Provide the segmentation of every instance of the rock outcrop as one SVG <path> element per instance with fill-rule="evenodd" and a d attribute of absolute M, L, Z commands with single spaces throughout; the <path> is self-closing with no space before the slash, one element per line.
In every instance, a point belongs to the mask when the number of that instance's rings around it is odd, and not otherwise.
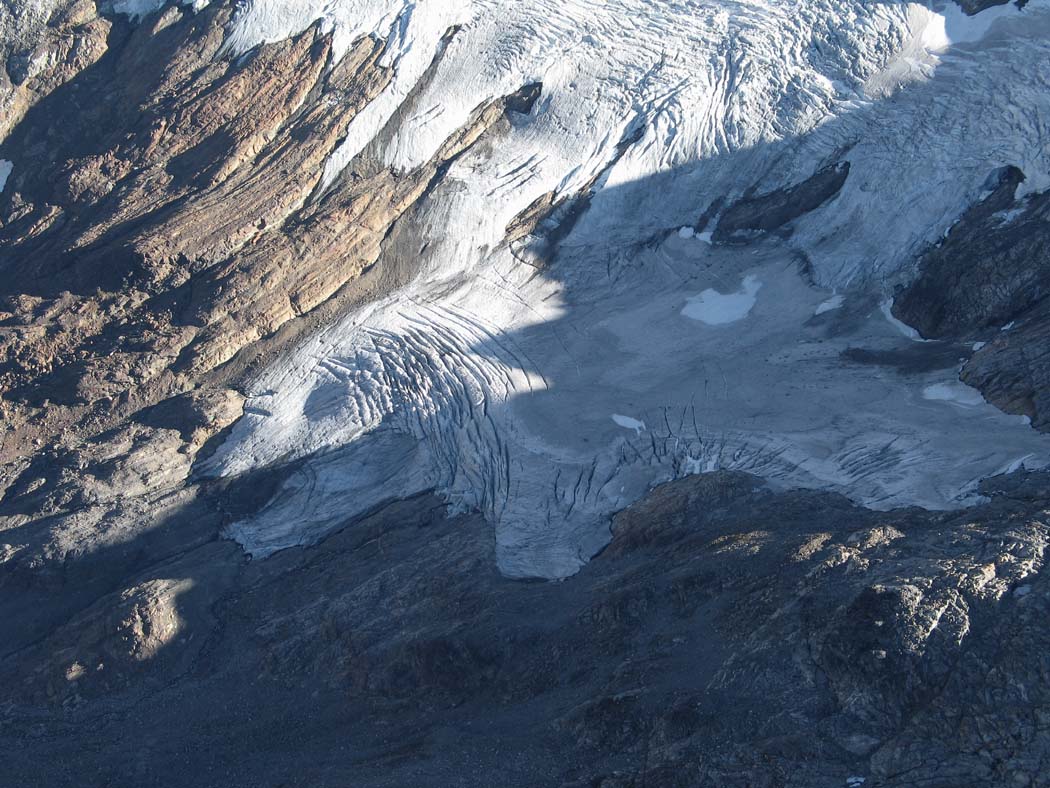
<path fill-rule="evenodd" d="M 34 104 L 96 63 L 106 53 L 114 21 L 99 15 L 96 3 L 91 0 L 29 0 L 25 2 L 7 2 L 0 10 L 0 105 L 0 139 L 4 138 L 24 117 L 26 113 Z"/>
<path fill-rule="evenodd" d="M 791 222 L 816 209 L 834 197 L 842 187 L 849 175 L 850 165 L 847 160 L 822 168 L 804 181 L 785 188 L 759 195 L 747 197 L 730 205 L 720 216 L 713 232 L 713 240 L 719 243 L 745 243 L 775 231 L 783 232 Z"/>
<path fill-rule="evenodd" d="M 109 786 L 333 784 L 385 785 L 840 786 L 853 776 L 875 787 L 1048 785 L 1046 720 L 1050 588 L 1045 581 L 1050 479 L 1040 473 L 989 482 L 990 503 L 954 515 L 905 510 L 877 514 L 825 493 L 767 491 L 754 477 L 717 472 L 668 484 L 614 518 L 612 544 L 576 577 L 558 584 L 511 582 L 496 574 L 487 526 L 476 516 L 447 519 L 440 504 L 426 496 L 390 506 L 314 547 L 247 564 L 230 543 L 211 542 L 145 566 L 45 636 L 6 656 L 2 669 L 9 702 L 0 710 L 8 776 L 24 784 L 67 785 L 90 773 Z M 4 597 L 18 601 L 22 592 L 8 584 Z M 178 768 L 192 749 L 195 769 Z"/>
<path fill-rule="evenodd" d="M 1034 427 L 1046 431 L 1050 425 L 1050 404 L 1045 396 L 1050 384 L 1050 355 L 1046 354 L 1047 298 L 1050 293 L 1050 192 L 1036 193 L 1017 200 L 1014 195 L 1026 177 L 1017 167 L 1008 167 L 991 175 L 987 195 L 963 214 L 941 242 L 922 257 L 918 276 L 894 301 L 894 314 L 927 338 L 979 342 L 978 350 L 962 369 L 961 379 L 979 389 L 989 401 L 1008 412 L 1031 417 Z"/>
<path fill-rule="evenodd" d="M 332 184 L 321 184 L 322 165 L 340 141 L 350 119 L 390 81 L 390 70 L 378 64 L 384 44 L 364 37 L 332 68 L 331 37 L 315 26 L 296 38 L 267 45 L 237 60 L 222 53 L 223 31 L 232 10 L 228 4 L 215 4 L 198 13 L 172 6 L 112 42 L 104 57 L 39 102 L 0 148 L 20 163 L 0 201 L 0 265 L 4 283 L 0 361 L 4 413 L 3 458 L 14 463 L 32 452 L 34 441 L 68 443 L 106 432 L 142 409 L 205 386 L 228 387 L 246 363 L 228 364 L 237 354 L 333 299 L 332 311 L 367 294 L 351 284 L 378 260 L 383 242 L 399 218 L 444 175 L 447 164 L 497 126 L 507 112 L 522 111 L 522 95 L 482 104 L 426 165 L 406 174 L 370 165 L 365 157 Z M 275 341 L 293 341 L 299 330 L 294 326 Z"/>

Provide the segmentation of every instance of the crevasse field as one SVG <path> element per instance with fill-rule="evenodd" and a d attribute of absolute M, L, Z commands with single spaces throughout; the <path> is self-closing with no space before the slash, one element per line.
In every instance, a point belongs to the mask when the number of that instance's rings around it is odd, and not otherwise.
<path fill-rule="evenodd" d="M 918 259 L 987 188 L 998 167 L 1019 165 L 1030 191 L 1050 186 L 1047 150 L 1050 11 L 1043 2 L 997 7 L 969 19 L 954 4 L 939 10 L 915 3 L 826 0 L 673 1 L 257 0 L 242 5 L 226 44 L 234 55 L 303 30 L 320 17 L 335 33 L 339 52 L 369 33 L 388 41 L 386 64 L 397 72 L 389 88 L 356 117 L 324 172 L 329 183 L 366 148 L 391 167 L 407 169 L 426 162 L 481 102 L 542 82 L 540 101 L 503 138 L 459 157 L 417 224 L 418 242 L 390 252 L 416 256 L 420 272 L 407 286 L 326 328 L 260 376 L 244 416 L 210 464 L 209 474 L 228 476 L 279 463 L 299 464 L 262 512 L 229 530 L 254 556 L 310 541 L 385 500 L 436 488 L 454 507 L 480 508 L 493 523 L 501 571 L 512 576 L 570 576 L 608 541 L 608 518 L 660 481 L 717 468 L 745 469 L 779 485 L 832 489 L 871 507 L 955 508 L 975 499 L 977 480 L 1011 468 L 1046 465 L 1050 444 L 1020 417 L 1004 415 L 959 381 L 956 367 L 918 373 L 848 360 L 849 348 L 920 356 L 928 343 L 890 316 L 893 287 L 911 277 Z M 711 243 L 717 206 L 802 182 L 820 169 L 845 162 L 851 169 L 838 195 L 796 221 L 792 233 L 738 246 Z M 571 197 L 589 188 L 594 197 L 555 251 L 538 235 L 506 244 L 507 224 L 543 194 Z M 157 5 L 144 0 L 114 4 L 133 16 Z M 461 27 L 436 61 L 441 39 L 453 24 Z"/>

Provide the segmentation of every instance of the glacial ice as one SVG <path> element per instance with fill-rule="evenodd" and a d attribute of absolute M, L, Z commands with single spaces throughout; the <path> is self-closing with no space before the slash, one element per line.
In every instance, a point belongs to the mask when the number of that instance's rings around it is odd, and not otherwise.
<path fill-rule="evenodd" d="M 1049 171 L 1050 17 L 1045 0 L 980 15 L 971 22 L 918 3 L 836 0 L 651 3 L 640 0 L 465 0 L 461 3 L 390 0 L 255 0 L 244 5 L 228 36 L 232 52 L 294 33 L 323 17 L 342 47 L 364 33 L 386 40 L 397 79 L 350 127 L 345 146 L 326 166 L 329 180 L 397 113 L 399 127 L 378 152 L 385 164 L 406 169 L 424 163 L 480 102 L 541 81 L 542 97 L 528 117 L 515 118 L 499 142 L 472 150 L 453 163 L 416 225 L 421 270 L 410 284 L 327 327 L 258 376 L 246 414 L 211 460 L 209 473 L 229 476 L 297 461 L 268 506 L 231 526 L 230 533 L 255 555 L 310 542 L 385 499 L 436 488 L 453 506 L 482 510 L 494 525 L 500 569 L 511 576 L 561 577 L 573 573 L 608 541 L 608 517 L 660 481 L 715 467 L 750 471 L 779 484 L 834 489 L 877 509 L 909 504 L 948 509 L 975 500 L 974 481 L 1019 461 L 1032 468 L 1050 458 L 1050 441 L 988 404 L 926 398 L 959 385 L 955 369 L 911 374 L 843 361 L 847 349 L 906 350 L 917 335 L 889 313 L 891 290 L 912 275 L 916 258 L 981 194 L 991 170 L 1011 163 L 1038 178 Z M 782 234 L 740 248 L 713 244 L 717 215 L 694 242 L 679 237 L 679 227 L 695 227 L 709 206 L 801 182 L 825 165 L 843 160 L 852 165 L 842 191 Z M 594 181 L 595 194 L 550 266 L 539 275 L 502 243 L 508 223 L 541 195 L 570 196 Z M 682 320 L 683 309 L 709 309 L 708 292 L 747 306 L 746 319 L 711 329 Z M 462 26 L 434 63 L 439 42 L 453 23 Z M 645 432 L 609 418 L 626 410 Z M 814 316 L 837 298 L 844 299 L 833 315 Z"/>

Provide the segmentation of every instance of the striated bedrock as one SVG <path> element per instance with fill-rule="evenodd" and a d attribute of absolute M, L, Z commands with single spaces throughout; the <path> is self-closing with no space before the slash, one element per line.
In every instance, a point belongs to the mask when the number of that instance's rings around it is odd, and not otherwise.
<path fill-rule="evenodd" d="M 458 418 L 467 440 L 424 427 L 461 489 L 445 488 L 429 475 L 412 492 L 437 487 L 442 494 L 512 489 L 505 444 L 475 430 L 474 410 L 488 416 L 508 397 L 480 374 L 483 396 L 476 402 L 471 353 L 516 332 L 521 314 L 551 324 L 532 332 L 541 374 L 553 361 L 582 378 L 569 346 L 603 373 L 622 364 L 594 364 L 606 325 L 564 320 L 570 339 L 551 344 L 557 311 L 596 293 L 628 299 L 659 278 L 663 330 L 686 352 L 668 365 L 680 379 L 674 392 L 653 368 L 628 377 L 651 385 L 632 422 L 643 423 L 715 390 L 746 420 L 786 411 L 748 400 L 750 369 L 740 374 L 744 396 L 728 396 L 739 381 L 705 365 L 684 325 L 681 301 L 734 294 L 742 260 L 675 234 L 706 216 L 728 231 L 793 234 L 783 247 L 771 246 L 768 277 L 755 312 L 790 291 L 791 323 L 775 332 L 817 359 L 825 339 L 845 336 L 834 314 L 809 323 L 840 284 L 907 271 L 912 250 L 979 187 L 996 158 L 1031 149 L 1034 172 L 1042 165 L 1040 106 L 1018 118 L 930 98 L 998 86 L 1001 71 L 1046 59 L 1045 14 L 1011 14 L 987 39 L 962 37 L 958 58 L 936 34 L 946 18 L 921 6 L 852 7 L 844 40 L 836 3 L 814 2 L 812 19 L 763 2 L 701 19 L 670 5 L 638 31 L 624 31 L 615 12 L 593 13 L 577 2 L 549 14 L 518 6 L 459 27 L 444 15 L 408 14 L 338 22 L 299 4 L 52 3 L 33 4 L 5 17 L 21 50 L 50 46 L 57 54 L 10 61 L 7 70 L 29 85 L 21 62 L 66 64 L 42 81 L 0 147 L 0 159 L 15 163 L 0 195 L 0 408 L 4 424 L 0 501 L 13 544 L 43 549 L 47 561 L 140 527 L 133 520 L 170 495 L 194 496 L 184 484 L 238 416 L 245 392 L 253 396 L 238 432 L 249 440 L 225 444 L 240 473 L 339 448 L 323 422 L 279 433 L 284 411 L 267 409 L 274 393 L 254 388 L 263 367 L 310 370 L 320 327 L 341 329 L 331 339 L 355 348 L 357 333 L 390 328 L 363 321 L 353 308 L 386 296 L 385 314 L 405 317 L 383 341 L 396 349 L 432 332 L 424 310 L 466 312 L 471 334 L 427 340 L 427 358 L 440 357 L 470 418 Z M 586 546 L 572 545 L 574 569 L 604 542 L 606 516 L 658 480 L 710 463 L 783 453 L 767 433 L 736 442 L 703 439 L 714 456 L 686 454 L 677 434 L 630 450 L 614 416 L 633 406 L 634 391 L 599 380 L 608 412 L 580 415 L 595 397 L 561 376 L 576 434 L 584 420 L 595 426 L 610 466 L 638 465 L 628 493 L 608 475 L 599 514 L 578 511 L 556 468 L 547 497 L 554 530 L 563 506 L 588 519 Z M 362 402 L 392 423 L 412 419 L 434 380 L 418 368 L 398 370 L 393 391 L 366 367 L 332 375 L 303 411 L 332 420 Z M 904 479 L 862 425 L 846 423 L 847 451 L 818 447 L 833 470 L 878 467 Z M 581 81 L 552 67 L 550 42 L 577 28 L 590 30 L 577 54 L 595 74 L 614 66 L 618 81 Z M 703 64 L 651 58 L 656 42 L 687 31 L 710 57 Z M 91 57 L 69 59 L 56 46 L 105 26 L 105 45 Z M 928 485 L 956 502 L 977 477 L 1007 466 L 997 460 L 951 485 Z M 269 512 L 302 540 L 322 532 L 318 520 L 297 522 L 275 507 Z M 1019 106 L 1041 89 L 1036 80 L 1003 84 L 1004 100 Z M 773 254 L 816 261 L 798 277 L 775 274 Z M 805 454 L 782 461 L 827 485 L 827 467 Z M 934 190 L 919 177 L 962 149 L 965 153 Z M 594 451 L 564 460 L 576 479 L 594 478 Z M 555 259 L 561 267 L 539 283 L 517 263 Z M 727 348 L 716 325 L 688 325 L 708 348 Z M 875 315 L 878 354 L 903 341 Z M 398 289 L 422 264 L 433 277 L 411 293 Z M 474 72 L 498 77 L 499 93 L 462 79 Z M 193 413 L 190 424 L 153 418 L 164 401 L 171 413 Z M 381 104 L 393 111 L 382 123 L 354 125 Z M 535 260 L 509 247 L 529 237 L 540 247 Z M 534 520 L 539 507 L 516 493 L 522 519 Z M 639 105 L 636 80 L 661 85 Z M 493 467 L 479 468 L 478 444 L 492 448 Z M 869 321 L 869 292 L 849 304 Z M 316 468 L 302 471 L 303 489 L 314 490 Z M 480 303 L 458 303 L 453 281 Z M 114 8 L 144 9 L 134 23 Z M 669 240 L 652 254 L 653 235 Z M 464 494 L 465 506 L 487 502 Z"/>
<path fill-rule="evenodd" d="M 0 665 L 3 774 L 26 786 L 273 785 L 745 785 L 986 786 L 1047 784 L 1047 476 L 1023 471 L 1045 458 L 1046 439 L 984 403 L 957 375 L 1001 408 L 1044 425 L 1046 325 L 1041 236 L 1045 220 L 1047 11 L 1002 8 L 993 19 L 918 4 L 750 1 L 732 6 L 614 2 L 77 2 L 38 0 L 0 5 L 0 179 Z M 918 343 L 878 307 L 901 280 L 897 316 L 944 342 Z M 503 561 L 553 547 L 554 562 Z"/>
<path fill-rule="evenodd" d="M 334 182 L 321 184 L 324 164 L 345 135 L 348 122 L 390 83 L 392 69 L 379 65 L 385 45 L 372 37 L 361 37 L 334 61 L 331 36 L 315 25 L 293 38 L 264 45 L 239 58 L 223 48 L 232 5 L 217 4 L 197 12 L 173 6 L 111 36 L 106 56 L 40 101 L 0 146 L 0 156 L 19 162 L 0 198 L 0 268 L 3 272 L 0 384 L 6 390 L 4 452 L 9 457 L 25 453 L 28 439 L 49 439 L 76 420 L 104 430 L 142 407 L 201 385 L 203 375 L 329 299 L 379 259 L 383 240 L 397 220 L 443 176 L 444 166 L 522 105 L 517 95 L 480 103 L 462 128 L 453 131 L 431 160 L 409 171 L 395 171 L 363 155 Z"/>
<path fill-rule="evenodd" d="M 0 714 L 6 773 L 24 785 L 82 785 L 86 773 L 108 786 L 370 785 L 783 786 L 845 785 L 848 777 L 864 777 L 866 787 L 1049 785 L 1047 728 L 1050 589 L 1045 577 L 1050 479 L 1039 473 L 999 478 L 984 485 L 990 503 L 954 514 L 914 509 L 873 513 L 827 492 L 772 492 L 747 474 L 718 472 L 664 485 L 614 518 L 612 544 L 574 578 L 556 584 L 511 582 L 495 572 L 488 526 L 476 515 L 447 518 L 440 503 L 427 495 L 390 505 L 309 548 L 288 550 L 264 562 L 247 562 L 231 543 L 208 541 L 138 567 L 107 593 L 84 594 L 76 612 L 0 658 L 0 674 L 10 691 Z M 14 602 L 27 600 L 24 589 L 8 582 L 3 595 Z M 84 558 L 104 573 L 106 555 Z M 229 490 L 225 506 L 245 505 Z M 191 750 L 195 769 L 181 768 Z"/>

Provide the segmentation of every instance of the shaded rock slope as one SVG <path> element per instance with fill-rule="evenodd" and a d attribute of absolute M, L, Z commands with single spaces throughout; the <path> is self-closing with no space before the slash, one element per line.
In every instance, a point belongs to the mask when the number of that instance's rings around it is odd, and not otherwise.
<path fill-rule="evenodd" d="M 1050 402 L 1047 397 L 1050 374 L 1047 333 L 1050 286 L 1050 194 L 1044 192 L 1015 198 L 1015 194 L 1026 178 L 1018 168 L 1006 168 L 990 184 L 987 196 L 961 216 L 942 242 L 921 257 L 919 277 L 904 290 L 895 302 L 895 313 L 928 338 L 979 341 L 978 350 L 962 369 L 961 378 L 981 391 L 987 399 L 1008 412 L 1028 416 L 1039 430 L 1050 430 Z"/>
<path fill-rule="evenodd" d="M 208 541 L 141 569 L 128 588 L 105 595 L 3 662 L 8 698 L 0 716 L 7 777 L 19 785 L 196 786 L 304 785 L 834 786 L 862 776 L 866 786 L 1048 785 L 1049 587 L 1045 580 L 1050 478 L 1040 473 L 988 482 L 989 504 L 960 514 L 933 514 L 916 509 L 874 514 L 828 493 L 772 492 L 745 474 L 715 473 L 665 485 L 614 519 L 611 545 L 572 580 L 554 584 L 512 582 L 494 571 L 491 539 L 477 516 L 445 517 L 440 503 L 427 496 L 391 505 L 312 548 L 285 551 L 267 561 L 247 563 L 232 543 Z"/>

